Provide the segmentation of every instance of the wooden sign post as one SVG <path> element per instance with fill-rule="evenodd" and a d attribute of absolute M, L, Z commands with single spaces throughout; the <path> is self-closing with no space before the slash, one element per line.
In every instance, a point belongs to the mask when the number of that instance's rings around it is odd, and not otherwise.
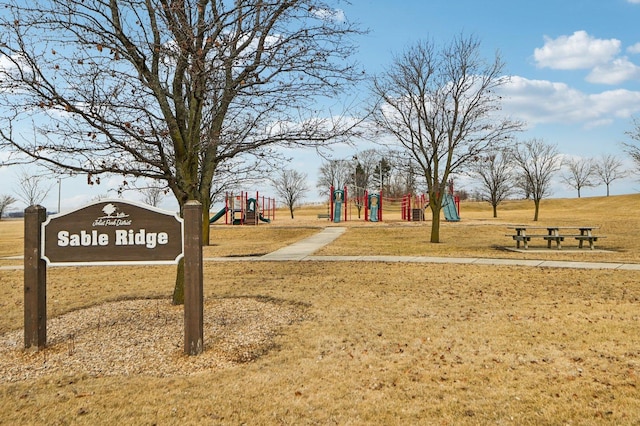
<path fill-rule="evenodd" d="M 157 264 L 176 264 L 184 258 L 185 270 L 185 353 L 194 356 L 203 352 L 203 286 L 202 237 L 202 205 L 196 201 L 191 201 L 186 204 L 184 211 L 186 222 L 175 213 L 142 204 L 119 199 L 99 201 L 70 212 L 54 215 L 46 219 L 46 210 L 41 206 L 30 206 L 25 211 L 24 254 L 24 347 L 41 349 L 46 346 L 46 266 Z"/>
<path fill-rule="evenodd" d="M 188 201 L 184 208 L 185 234 L 184 249 L 185 253 L 184 274 L 184 353 L 190 355 L 196 355 L 202 353 L 203 349 L 203 268 L 202 245 L 202 205 L 197 201 Z"/>
<path fill-rule="evenodd" d="M 32 348 L 37 350 L 45 348 L 46 342 L 46 263 L 41 257 L 41 249 L 42 235 L 40 231 L 41 225 L 46 219 L 46 211 L 44 207 L 38 205 L 29 207 L 25 210 L 24 221 L 24 345 L 26 349 Z"/>

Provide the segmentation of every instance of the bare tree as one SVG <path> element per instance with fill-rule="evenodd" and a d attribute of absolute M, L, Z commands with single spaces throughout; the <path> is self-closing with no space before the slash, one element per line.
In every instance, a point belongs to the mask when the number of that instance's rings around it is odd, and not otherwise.
<path fill-rule="evenodd" d="M 53 186 L 48 177 L 36 174 L 29 173 L 26 169 L 22 169 L 17 176 L 18 182 L 17 188 L 15 191 L 16 195 L 22 202 L 28 206 L 41 204 L 47 196 Z"/>
<path fill-rule="evenodd" d="M 483 157 L 476 162 L 472 167 L 472 174 L 478 178 L 480 182 L 478 190 L 478 195 L 482 201 L 488 202 L 492 205 L 493 211 L 493 218 L 497 217 L 497 208 L 499 204 L 514 193 L 515 180 L 514 165 L 510 151 L 499 151 Z"/>
<path fill-rule="evenodd" d="M 581 197 L 581 189 L 583 188 L 595 186 L 594 176 L 595 168 L 593 160 L 588 158 L 567 158 L 564 162 L 567 168 L 566 174 L 561 177 L 562 181 L 569 186 L 577 190 L 578 199 Z"/>
<path fill-rule="evenodd" d="M 0 54 L 8 64 L 0 72 L 0 101 L 6 114 L 0 118 L 0 139 L 14 151 L 46 164 L 52 169 L 87 174 L 90 182 L 103 173 L 163 181 L 172 192 L 181 208 L 190 198 L 203 204 L 203 241 L 209 242 L 208 220 L 212 182 L 219 166 L 227 161 L 247 153 L 266 158 L 275 155 L 272 145 L 321 147 L 348 135 L 354 126 L 354 119 L 335 120 L 342 114 L 321 115 L 311 97 L 334 98 L 362 76 L 360 71 L 347 60 L 354 50 L 353 37 L 360 31 L 322 0 L 261 1 L 163 0 L 49 0 L 45 2 L 8 1 L 0 18 Z M 173 301 L 182 304 L 182 272 L 179 264 Z M 35 126 L 37 140 L 20 136 L 24 127 Z"/>
<path fill-rule="evenodd" d="M 461 35 L 438 51 L 433 42 L 419 42 L 394 59 L 390 67 L 380 76 L 374 79 L 372 92 L 378 100 L 371 115 L 379 129 L 392 135 L 414 162 L 425 179 L 432 213 L 431 242 L 436 243 L 440 241 L 440 213 L 449 178 L 452 173 L 461 171 L 478 156 L 504 144 L 513 132 L 521 128 L 522 124 L 497 116 L 502 103 L 496 91 L 508 81 L 502 74 L 503 63 L 498 54 L 488 63 L 480 57 L 480 42 L 474 37 L 465 37 Z"/>
<path fill-rule="evenodd" d="M 426 187 L 419 183 L 420 179 L 420 172 L 417 171 L 417 167 L 410 157 L 394 151 L 391 151 L 388 156 L 384 160 L 382 164 L 383 177 L 384 188 L 386 196 L 393 198 L 400 198 L 405 195 L 415 193 L 419 187 Z M 376 169 L 376 174 L 379 174 L 379 169 Z"/>
<path fill-rule="evenodd" d="M 625 150 L 636 164 L 637 169 L 636 172 L 640 174 L 640 118 L 636 117 L 632 119 L 634 127 L 631 131 L 625 133 L 634 141 L 632 142 L 626 142 L 622 144 Z"/>
<path fill-rule="evenodd" d="M 625 177 L 629 174 L 624 170 L 622 161 L 613 155 L 609 154 L 601 156 L 599 160 L 595 165 L 595 170 L 594 172 L 600 183 L 604 183 L 606 186 L 606 195 L 610 196 L 610 184 L 614 181 Z"/>
<path fill-rule="evenodd" d="M 8 208 L 13 204 L 18 201 L 17 198 L 14 197 L 10 195 L 0 195 L 0 220 L 1 220 L 7 208 Z"/>
<path fill-rule="evenodd" d="M 350 195 L 350 197 L 356 208 L 358 214 L 358 218 L 361 218 L 361 212 L 365 202 L 364 197 L 368 183 L 369 176 L 365 171 L 362 163 L 354 156 L 355 164 L 354 173 L 351 180 L 352 184 L 352 189 Z"/>
<path fill-rule="evenodd" d="M 534 139 L 518 144 L 513 150 L 513 159 L 521 173 L 521 181 L 530 192 L 534 202 L 535 209 L 533 221 L 537 221 L 539 216 L 539 211 L 540 201 L 551 194 L 551 184 L 552 178 L 556 172 L 560 170 L 562 164 L 556 145 L 549 145 L 538 139 Z"/>
<path fill-rule="evenodd" d="M 378 162 L 375 166 L 371 180 L 372 186 L 379 190 L 384 191 L 385 185 L 386 184 L 388 185 L 392 169 L 392 165 L 388 159 L 384 157 L 381 157 Z"/>
<path fill-rule="evenodd" d="M 532 198 L 532 189 L 529 180 L 523 172 L 515 173 L 514 183 L 514 187 L 520 190 L 522 195 L 524 199 L 528 200 Z"/>
<path fill-rule="evenodd" d="M 147 204 L 152 206 L 157 207 L 167 193 L 167 189 L 157 185 L 152 184 L 145 187 L 139 189 L 143 197 L 143 202 Z"/>
<path fill-rule="evenodd" d="M 342 159 L 334 159 L 323 163 L 320 168 L 318 181 L 316 185 L 321 195 L 329 197 L 329 192 L 331 187 L 338 189 L 340 189 L 347 185 L 348 182 L 352 181 L 352 176 L 354 172 L 353 165 L 350 161 Z"/>
<path fill-rule="evenodd" d="M 294 170 L 283 169 L 277 173 L 276 177 L 272 181 L 277 194 L 284 200 L 285 205 L 289 208 L 291 219 L 294 219 L 294 210 L 304 198 L 308 191 L 307 180 L 307 174 Z"/>
<path fill-rule="evenodd" d="M 358 218 L 361 218 L 361 213 L 365 203 L 366 203 L 365 196 L 366 191 L 368 190 L 372 181 L 376 166 L 380 159 L 380 155 L 375 149 L 369 149 L 358 152 L 353 158 L 355 165 L 352 183 L 353 183 L 353 189 L 350 195 L 356 207 L 358 214 Z"/>

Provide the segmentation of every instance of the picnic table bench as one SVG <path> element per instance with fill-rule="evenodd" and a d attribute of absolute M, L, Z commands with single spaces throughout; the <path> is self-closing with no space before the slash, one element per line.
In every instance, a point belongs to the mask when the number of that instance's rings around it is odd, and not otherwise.
<path fill-rule="evenodd" d="M 330 217 L 331 217 L 329 213 L 324 213 L 326 214 L 317 214 L 317 218 L 320 219 L 330 219 Z"/>
<path fill-rule="evenodd" d="M 533 238 L 540 238 L 547 241 L 547 248 L 551 248 L 552 242 L 555 242 L 558 250 L 562 247 L 562 242 L 567 238 L 573 238 L 579 241 L 578 248 L 582 248 L 585 241 L 589 243 L 589 249 L 594 250 L 594 243 L 600 238 L 606 238 L 602 236 L 593 235 L 593 230 L 600 228 L 593 226 L 545 226 L 547 227 L 537 226 L 515 225 L 506 228 L 515 230 L 515 234 L 505 234 L 511 237 L 516 241 L 516 248 L 520 248 L 521 242 L 524 249 L 528 249 L 528 243 Z M 536 232 L 541 230 L 547 230 L 546 234 L 531 234 L 526 231 Z M 571 233 L 571 231 L 579 231 L 579 235 L 575 232 Z"/>

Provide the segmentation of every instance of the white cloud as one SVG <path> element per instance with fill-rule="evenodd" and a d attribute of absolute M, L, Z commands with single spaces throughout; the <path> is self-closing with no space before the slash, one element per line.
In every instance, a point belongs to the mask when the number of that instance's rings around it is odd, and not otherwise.
<path fill-rule="evenodd" d="M 344 11 L 341 9 L 331 9 L 326 8 L 322 9 L 316 9 L 312 12 L 320 19 L 325 20 L 332 20 L 338 22 L 345 22 L 346 18 Z"/>
<path fill-rule="evenodd" d="M 640 4 L 640 0 L 626 0 L 629 2 L 627 3 L 636 4 Z"/>
<path fill-rule="evenodd" d="M 640 42 L 639 42 L 635 44 L 631 46 L 630 46 L 626 49 L 628 53 L 632 54 L 636 54 L 640 53 Z M 639 5 L 640 4 L 640 0 L 638 0 Z"/>
<path fill-rule="evenodd" d="M 522 77 L 514 76 L 509 83 L 500 90 L 503 97 L 503 111 L 516 118 L 522 119 L 531 125 L 547 123 L 574 123 L 581 124 L 584 128 L 608 124 L 615 118 L 621 118 L 625 119 L 640 112 L 640 92 L 622 89 L 606 91 L 595 94 L 588 94 L 572 88 L 566 84 L 541 80 L 530 80 Z"/>
<path fill-rule="evenodd" d="M 606 63 L 616 56 L 620 50 L 621 41 L 614 39 L 597 39 L 591 36 L 585 31 L 576 31 L 570 36 L 561 36 L 555 39 L 545 37 L 545 43 L 543 47 L 534 49 L 534 59 L 539 67 L 546 67 L 554 69 L 579 69 L 590 68 L 600 64 Z"/>
<path fill-rule="evenodd" d="M 599 127 L 604 127 L 612 124 L 614 120 L 611 118 L 605 118 L 603 119 L 597 119 L 589 122 L 584 125 L 584 128 L 588 130 L 589 129 L 593 129 Z"/>
<path fill-rule="evenodd" d="M 0 70 L 7 70 L 13 67 L 13 65 L 10 60 L 6 55 L 0 55 Z"/>
<path fill-rule="evenodd" d="M 586 78 L 587 81 L 593 83 L 608 84 L 612 85 L 621 83 L 628 80 L 640 80 L 640 67 L 632 63 L 625 57 L 614 60 L 609 63 L 596 66 L 589 74 Z"/>

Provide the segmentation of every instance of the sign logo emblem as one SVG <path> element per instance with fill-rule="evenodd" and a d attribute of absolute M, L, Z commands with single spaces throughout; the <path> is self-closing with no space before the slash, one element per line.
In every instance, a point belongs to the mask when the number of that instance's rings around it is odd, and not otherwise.
<path fill-rule="evenodd" d="M 142 204 L 123 200 L 102 200 L 73 211 L 51 216 L 42 225 L 42 257 L 49 265 L 118 264 L 161 264 L 176 263 L 183 257 L 183 221 L 177 213 L 166 211 Z"/>

